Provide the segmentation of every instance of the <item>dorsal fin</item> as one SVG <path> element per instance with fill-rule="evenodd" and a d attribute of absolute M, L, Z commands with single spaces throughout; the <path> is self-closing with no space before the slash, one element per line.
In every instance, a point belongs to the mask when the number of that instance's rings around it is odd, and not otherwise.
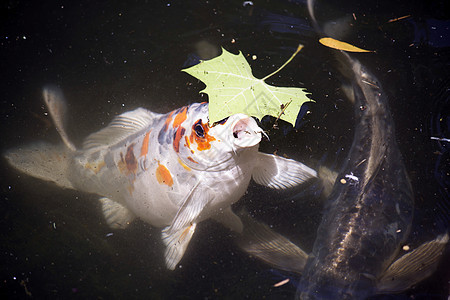
<path fill-rule="evenodd" d="M 111 145 L 121 141 L 127 136 L 143 129 L 152 124 L 154 119 L 161 115 L 142 108 L 137 109 L 124 113 L 114 118 L 108 126 L 88 136 L 83 143 L 83 149 L 86 150 L 107 145 Z"/>
<path fill-rule="evenodd" d="M 49 111 L 51 117 L 55 125 L 56 129 L 60 135 L 65 145 L 72 151 L 76 151 L 74 144 L 70 141 L 66 132 L 64 125 L 66 110 L 66 102 L 61 89 L 55 86 L 50 85 L 43 88 L 43 95 L 44 101 Z"/>

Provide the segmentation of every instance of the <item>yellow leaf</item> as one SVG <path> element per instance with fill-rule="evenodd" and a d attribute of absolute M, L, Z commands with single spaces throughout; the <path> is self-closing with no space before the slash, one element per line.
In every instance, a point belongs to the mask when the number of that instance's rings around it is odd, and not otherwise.
<path fill-rule="evenodd" d="M 208 94 L 209 102 L 209 122 L 212 124 L 234 114 L 241 113 L 261 119 L 266 115 L 270 115 L 288 122 L 294 126 L 301 107 L 304 102 L 311 101 L 307 96 L 307 92 L 304 89 L 296 87 L 279 87 L 266 84 L 265 80 L 275 74 L 291 61 L 294 56 L 304 47 L 300 45 L 297 50 L 286 63 L 274 72 L 261 79 L 254 77 L 250 66 L 241 52 L 237 55 L 231 53 L 222 48 L 223 53 L 219 56 L 210 60 L 202 61 L 198 64 L 189 68 L 182 70 L 185 72 L 199 79 L 205 83 L 206 88 L 200 92 Z"/>
<path fill-rule="evenodd" d="M 340 50 L 351 52 L 372 52 L 374 51 L 362 49 L 347 43 L 329 37 L 325 37 L 320 39 L 319 42 L 325 46 L 335 49 Z"/>

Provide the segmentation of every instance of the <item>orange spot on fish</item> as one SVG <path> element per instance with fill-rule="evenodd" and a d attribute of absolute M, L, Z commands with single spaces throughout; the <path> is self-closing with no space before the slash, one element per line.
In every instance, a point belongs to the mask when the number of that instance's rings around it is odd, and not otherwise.
<path fill-rule="evenodd" d="M 90 170 L 96 174 L 98 174 L 102 168 L 106 165 L 104 161 L 102 161 L 98 163 L 89 163 L 89 162 L 85 164 L 85 168 Z"/>
<path fill-rule="evenodd" d="M 123 155 L 122 151 L 121 153 L 120 151 L 120 160 L 117 162 L 117 166 L 121 174 L 122 173 L 126 173 L 126 166 L 125 161 Z"/>
<path fill-rule="evenodd" d="M 173 128 L 179 127 L 185 121 L 187 117 L 187 108 L 186 106 L 180 109 L 182 110 L 175 116 L 173 124 Z"/>
<path fill-rule="evenodd" d="M 164 131 L 167 131 L 170 124 L 172 120 L 173 116 L 173 115 L 175 112 L 176 111 L 171 111 L 173 112 L 170 112 L 166 120 L 165 119 L 165 124 Z"/>
<path fill-rule="evenodd" d="M 186 236 L 189 232 L 192 226 L 193 226 L 192 224 L 188 226 L 183 232 L 180 236 L 180 239 L 178 240 L 183 241 Z"/>
<path fill-rule="evenodd" d="M 185 137 L 185 143 L 186 141 L 185 146 L 188 148 L 190 148 L 190 144 L 187 134 Z"/>
<path fill-rule="evenodd" d="M 134 155 L 134 151 L 133 148 L 135 144 L 133 143 L 127 148 L 127 152 L 125 156 L 125 161 L 127 168 L 130 174 L 131 173 L 135 174 L 137 170 L 138 166 L 138 165 L 137 161 Z"/>
<path fill-rule="evenodd" d="M 134 190 L 134 184 L 133 186 L 132 184 L 128 186 L 127 189 L 130 194 L 131 196 Z"/>
<path fill-rule="evenodd" d="M 192 131 L 191 134 L 189 138 L 189 142 L 192 144 L 194 141 L 194 135 Z"/>
<path fill-rule="evenodd" d="M 194 139 L 197 145 L 197 149 L 201 151 L 210 149 L 212 147 L 211 146 L 210 142 L 216 140 L 213 136 L 209 135 L 208 132 L 210 128 L 208 124 L 203 124 L 200 118 L 193 126 L 192 129 L 190 137 L 190 142 L 193 143 Z M 200 136 L 196 134 L 196 132 L 194 128 L 197 124 L 200 124 L 203 128 L 203 136 Z"/>
<path fill-rule="evenodd" d="M 136 174 L 137 169 L 138 167 L 138 163 L 134 155 L 134 151 L 133 149 L 135 144 L 133 142 L 127 149 L 127 151 L 125 156 L 125 158 L 121 152 L 120 155 L 121 159 L 118 163 L 118 167 L 121 173 L 125 173 L 126 175 L 135 174 Z"/>
<path fill-rule="evenodd" d="M 178 161 L 183 168 L 188 171 L 191 171 L 191 168 L 190 168 L 185 164 L 182 162 L 180 158 L 178 158 Z"/>
<path fill-rule="evenodd" d="M 158 166 L 156 170 L 156 175 L 157 181 L 161 184 L 165 184 L 169 186 L 172 186 L 173 184 L 173 179 L 170 172 L 165 166 L 158 163 Z"/>
<path fill-rule="evenodd" d="M 199 163 L 193 159 L 193 158 L 189 156 L 188 158 L 187 156 L 187 159 L 194 163 L 198 163 L 197 164 Z"/>
<path fill-rule="evenodd" d="M 142 143 L 140 156 L 146 156 L 148 153 L 149 142 L 149 138 L 151 131 L 150 129 L 149 133 L 148 131 L 144 137 L 143 142 L 144 143 Z"/>
<path fill-rule="evenodd" d="M 138 168 L 138 163 L 134 154 L 134 147 L 135 143 L 134 143 L 129 146 L 128 146 L 126 154 L 125 153 L 125 157 L 121 151 L 120 154 L 120 160 L 117 164 L 117 166 L 122 174 L 124 174 L 128 177 L 129 183 L 130 184 L 126 187 L 131 196 L 134 190 L 134 182 L 136 177 L 136 173 Z"/>
<path fill-rule="evenodd" d="M 174 135 L 173 143 L 173 147 L 174 149 L 178 154 L 179 150 L 179 145 L 181 138 L 184 134 L 185 132 L 185 128 L 179 126 Z"/>

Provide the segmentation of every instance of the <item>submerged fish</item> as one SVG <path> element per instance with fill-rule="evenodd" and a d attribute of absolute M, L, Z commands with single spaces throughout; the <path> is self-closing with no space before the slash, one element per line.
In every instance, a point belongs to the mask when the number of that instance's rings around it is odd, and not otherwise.
<path fill-rule="evenodd" d="M 4 155 L 12 166 L 32 176 L 53 182 L 62 187 L 98 194 L 106 221 L 113 228 L 124 228 L 137 217 L 156 227 L 163 227 L 162 238 L 166 246 L 165 255 L 166 266 L 173 270 L 181 259 L 198 223 L 211 217 L 238 232 L 242 232 L 242 224 L 239 217 L 232 212 L 231 205 L 240 199 L 246 191 L 251 178 L 260 184 L 277 189 L 292 187 L 316 176 L 315 171 L 296 161 L 258 152 L 258 147 L 263 131 L 252 118 L 242 114 L 233 115 L 213 126 L 208 125 L 208 103 L 192 104 L 166 114 L 158 114 L 141 108 L 119 115 L 105 128 L 88 136 L 79 150 L 70 141 L 64 128 L 65 101 L 62 92 L 54 87 L 48 87 L 43 90 L 44 99 L 58 131 L 65 145 L 57 146 L 41 143 L 11 150 Z"/>
<path fill-rule="evenodd" d="M 394 126 L 385 94 L 375 76 L 356 60 L 345 54 L 348 64 L 353 72 L 353 89 L 355 96 L 355 104 L 356 127 L 353 144 L 347 157 L 345 165 L 338 176 L 332 192 L 327 202 L 312 253 L 308 259 L 300 284 L 299 294 L 301 299 L 316 298 L 363 299 L 376 293 L 397 292 L 404 290 L 431 274 L 448 239 L 447 235 L 438 237 L 435 242 L 403 256 L 394 262 L 395 258 L 409 234 L 413 216 L 414 201 L 411 185 L 396 140 Z"/>
<path fill-rule="evenodd" d="M 385 95 L 376 77 L 356 60 L 344 53 L 353 86 L 355 102 L 356 128 L 353 143 L 342 170 L 337 177 L 330 196 L 327 200 L 312 252 L 308 255 L 287 239 L 272 231 L 266 226 L 246 218 L 245 223 L 244 238 L 241 245 L 244 250 L 281 269 L 302 273 L 297 296 L 301 299 L 364 299 L 374 294 L 393 293 L 404 291 L 433 273 L 448 241 L 447 233 L 421 245 L 414 250 L 398 258 L 399 251 L 408 237 L 412 221 L 414 203 L 412 190 L 395 137 L 394 126 Z"/>

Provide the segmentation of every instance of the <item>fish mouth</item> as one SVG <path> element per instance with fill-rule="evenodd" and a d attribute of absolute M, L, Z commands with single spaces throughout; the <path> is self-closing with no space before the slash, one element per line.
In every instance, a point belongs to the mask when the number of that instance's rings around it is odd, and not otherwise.
<path fill-rule="evenodd" d="M 262 129 L 258 126 L 256 122 L 252 117 L 245 116 L 235 121 L 235 123 L 230 127 L 232 128 L 233 140 L 234 145 L 240 148 L 246 148 L 251 147 L 257 145 L 261 141 L 262 137 L 261 133 L 264 133 Z"/>

